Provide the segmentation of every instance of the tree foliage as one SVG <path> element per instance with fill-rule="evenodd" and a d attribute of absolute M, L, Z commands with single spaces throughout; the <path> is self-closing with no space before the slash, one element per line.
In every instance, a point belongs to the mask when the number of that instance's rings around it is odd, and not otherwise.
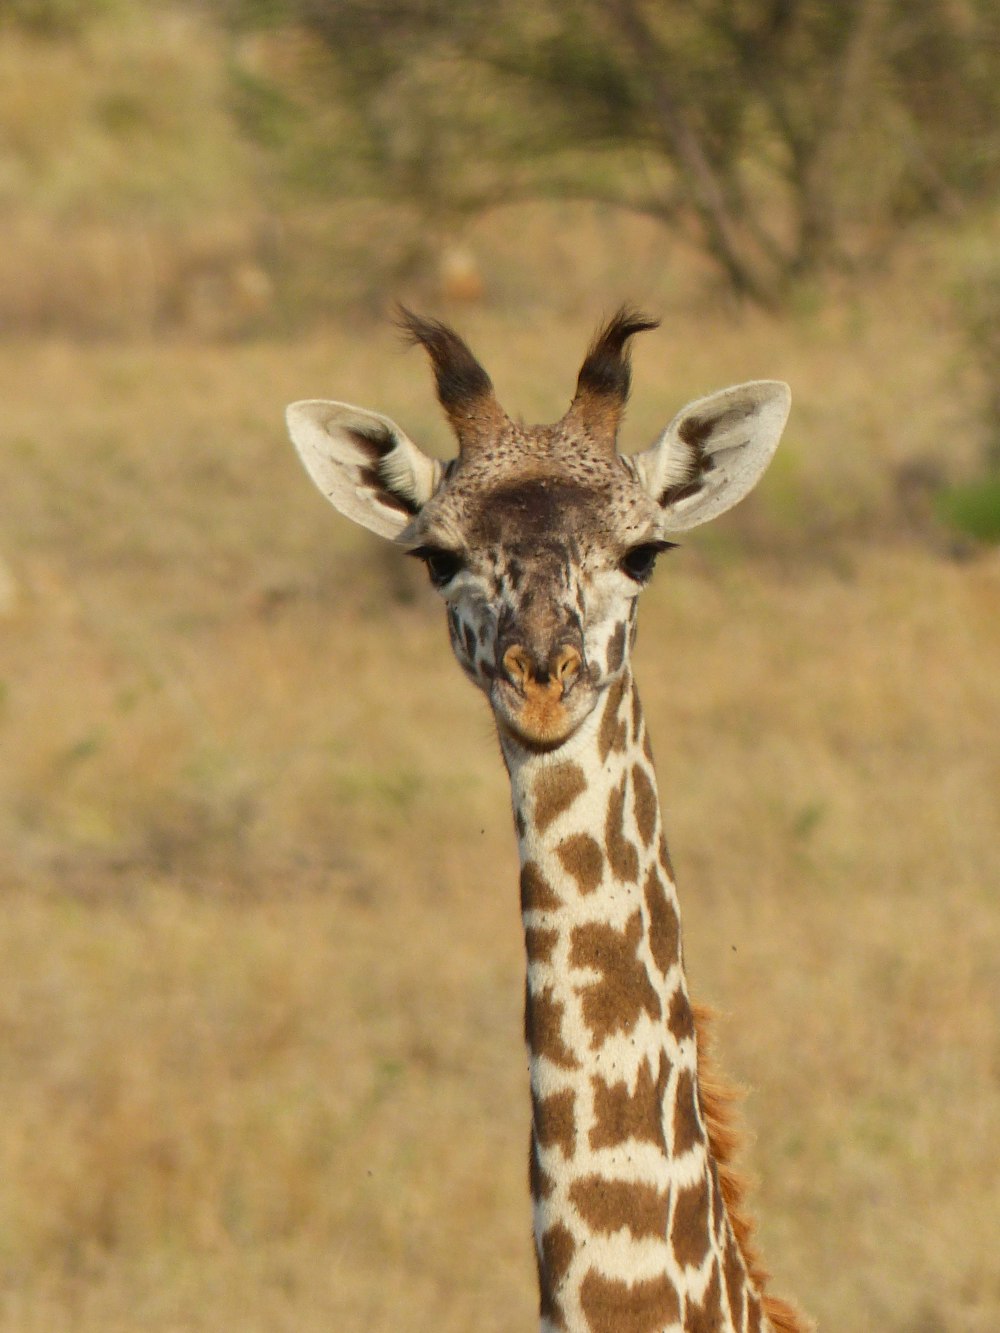
<path fill-rule="evenodd" d="M 902 223 L 933 213 L 954 211 L 996 190 L 1000 177 L 1000 23 L 994 0 L 671 0 L 363 0 L 225 0 L 230 21 L 293 26 L 313 39 L 312 93 L 335 101 L 345 117 L 345 134 L 313 168 L 328 185 L 421 199 L 436 212 L 473 212 L 513 198 L 554 196 L 604 199 L 693 232 L 736 290 L 761 301 L 775 301 L 793 278 L 873 254 Z"/>

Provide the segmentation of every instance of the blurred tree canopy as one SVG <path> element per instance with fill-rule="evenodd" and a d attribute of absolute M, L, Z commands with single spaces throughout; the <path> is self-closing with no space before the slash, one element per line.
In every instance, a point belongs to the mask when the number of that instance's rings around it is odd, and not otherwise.
<path fill-rule="evenodd" d="M 228 22 L 238 28 L 296 29 L 307 38 L 291 97 L 333 100 L 340 112 L 340 129 L 305 167 L 319 188 L 421 200 L 431 214 L 467 214 L 515 199 L 555 197 L 603 200 L 653 216 L 694 236 L 737 292 L 770 303 L 796 277 L 873 256 L 907 221 L 955 211 L 997 190 L 1000 173 L 1000 12 L 994 0 L 644 0 L 342 0 L 218 0 Z"/>
<path fill-rule="evenodd" d="M 602 201 L 652 217 L 694 239 L 736 292 L 765 303 L 777 302 L 797 278 L 879 257 L 907 223 L 933 215 L 954 215 L 996 195 L 1000 179 L 1000 7 L 993 0 L 598 0 L 249 0 L 172 0 L 171 7 L 213 16 L 231 36 L 232 110 L 272 181 L 280 181 L 296 198 L 372 199 L 416 205 L 428 229 L 513 201 L 548 198 Z M 153 5 L 153 0 L 0 0 L 0 21 L 41 35 L 76 35 L 97 18 Z"/>

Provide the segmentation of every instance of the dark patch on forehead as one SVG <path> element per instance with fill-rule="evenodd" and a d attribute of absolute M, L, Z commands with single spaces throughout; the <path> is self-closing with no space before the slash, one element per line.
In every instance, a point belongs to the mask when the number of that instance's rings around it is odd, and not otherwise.
<path fill-rule="evenodd" d="M 574 523 L 581 510 L 594 507 L 601 501 L 597 490 L 579 485 L 567 479 L 543 476 L 513 482 L 493 488 L 480 496 L 473 512 L 470 529 L 474 539 L 483 542 L 525 543 L 550 542 Z"/>

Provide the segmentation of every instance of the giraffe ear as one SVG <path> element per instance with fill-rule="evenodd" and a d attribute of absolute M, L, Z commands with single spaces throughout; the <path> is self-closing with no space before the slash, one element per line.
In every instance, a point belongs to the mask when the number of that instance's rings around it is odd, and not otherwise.
<path fill-rule="evenodd" d="M 391 419 L 339 401 L 307 400 L 291 404 L 285 412 L 289 432 L 303 463 L 318 488 L 342 514 L 381 536 L 392 539 L 398 536 L 436 490 L 443 474 L 442 464 L 424 454 Z"/>
<path fill-rule="evenodd" d="M 725 389 L 682 408 L 653 447 L 633 457 L 637 472 L 644 487 L 663 509 L 662 528 L 665 533 L 681 531 L 702 524 L 731 508 L 754 487 L 770 463 L 789 413 L 791 397 L 788 385 L 778 381 L 755 381 Z"/>

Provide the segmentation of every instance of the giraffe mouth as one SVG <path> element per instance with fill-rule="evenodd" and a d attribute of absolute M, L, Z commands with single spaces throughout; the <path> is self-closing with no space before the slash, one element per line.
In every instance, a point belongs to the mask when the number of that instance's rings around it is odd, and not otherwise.
<path fill-rule="evenodd" d="M 565 692 L 557 680 L 552 680 L 543 684 L 535 682 L 520 688 L 502 679 L 496 679 L 491 694 L 491 701 L 498 726 L 514 739 L 532 749 L 550 750 L 557 748 L 572 736 L 592 710 L 596 699 L 596 693 L 588 682 L 580 682 Z"/>

